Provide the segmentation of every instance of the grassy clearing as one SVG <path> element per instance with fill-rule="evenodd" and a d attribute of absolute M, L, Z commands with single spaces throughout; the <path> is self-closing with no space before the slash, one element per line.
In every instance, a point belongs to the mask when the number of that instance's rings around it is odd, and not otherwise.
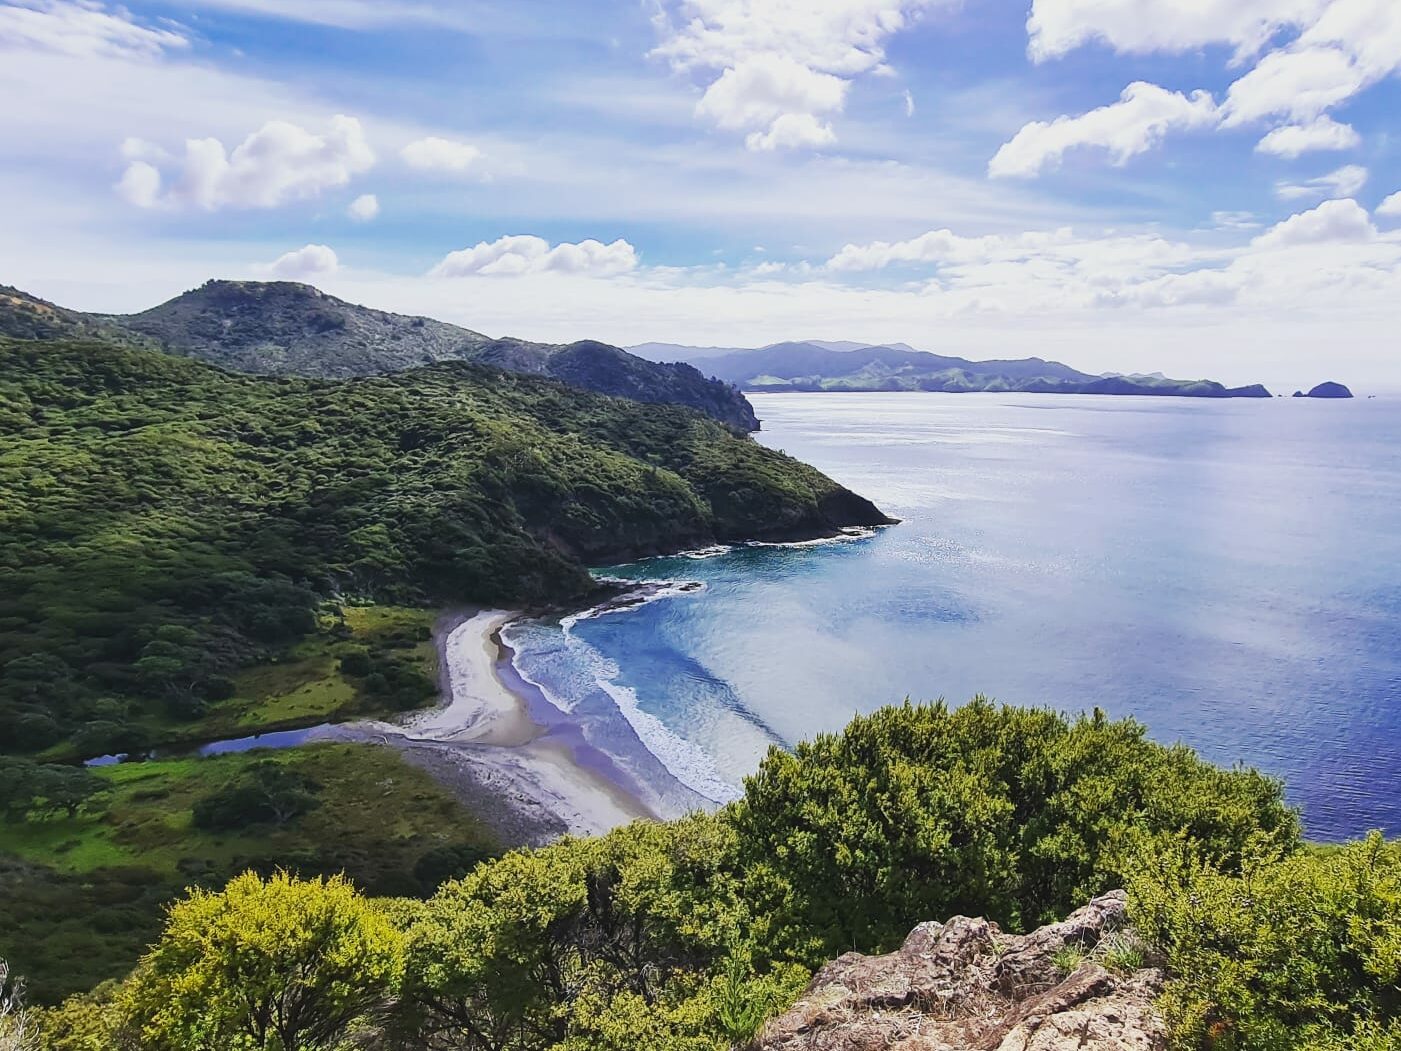
<path fill-rule="evenodd" d="M 264 872 L 282 866 L 304 874 L 345 873 L 367 892 L 378 895 L 417 895 L 427 889 L 413 871 L 420 858 L 436 848 L 464 845 L 495 852 L 499 847 L 483 827 L 426 775 L 386 749 L 344 744 L 320 744 L 300 748 L 121 765 L 100 770 L 112 789 L 96 813 L 0 826 L 0 954 L 28 976 L 37 998 L 51 1000 L 125 973 L 158 931 L 164 905 L 191 884 L 216 886 L 249 867 Z M 258 824 L 235 830 L 203 831 L 192 824 L 193 803 L 243 775 L 252 764 L 265 761 L 285 764 L 316 783 L 319 806 L 284 825 Z"/>

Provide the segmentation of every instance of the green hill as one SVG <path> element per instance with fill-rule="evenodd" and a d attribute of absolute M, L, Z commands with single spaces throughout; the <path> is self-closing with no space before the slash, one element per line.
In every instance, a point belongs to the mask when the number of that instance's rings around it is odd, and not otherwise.
<path fill-rule="evenodd" d="M 552 381 L 461 363 L 344 381 L 238 376 L 189 360 L 109 344 L 0 341 L 0 562 L 7 580 L 0 602 L 0 750 L 36 751 L 83 739 L 90 754 L 126 745 L 132 733 L 163 739 L 235 692 L 241 668 L 284 656 L 298 641 L 323 634 L 339 603 L 363 600 L 429 607 L 475 601 L 518 605 L 577 600 L 595 587 L 584 567 L 717 542 L 828 536 L 841 527 L 887 521 L 874 506 L 814 470 L 689 410 L 588 394 Z M 388 706 L 420 703 L 422 687 L 391 660 L 371 681 Z"/>

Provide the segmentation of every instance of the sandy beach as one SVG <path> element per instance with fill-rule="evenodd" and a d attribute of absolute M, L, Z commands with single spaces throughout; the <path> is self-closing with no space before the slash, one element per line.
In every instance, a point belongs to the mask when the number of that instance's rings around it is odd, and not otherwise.
<path fill-rule="evenodd" d="M 637 819 L 653 819 L 657 816 L 647 805 L 605 775 L 578 761 L 569 745 L 530 718 L 528 701 L 508 688 L 497 671 L 503 656 L 498 631 L 520 613 L 494 609 L 446 615 L 435 628 L 444 703 L 432 710 L 411 715 L 401 724 L 365 721 L 325 728 L 320 737 L 385 744 L 399 749 L 407 760 L 435 776 L 509 845 L 540 844 L 564 834 L 596 835 Z"/>

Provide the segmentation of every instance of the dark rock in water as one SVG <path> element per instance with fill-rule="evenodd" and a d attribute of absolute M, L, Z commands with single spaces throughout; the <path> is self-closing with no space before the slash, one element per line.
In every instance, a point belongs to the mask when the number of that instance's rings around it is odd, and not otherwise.
<path fill-rule="evenodd" d="M 1303 391 L 1297 390 L 1293 393 L 1292 397 L 1297 398 L 1302 398 L 1306 396 Z"/>
<path fill-rule="evenodd" d="M 1331 399 L 1353 399 L 1353 393 L 1345 386 L 1339 383 L 1328 381 L 1315 386 L 1306 396 L 1310 398 Z M 1296 396 L 1301 396 L 1296 392 Z"/>

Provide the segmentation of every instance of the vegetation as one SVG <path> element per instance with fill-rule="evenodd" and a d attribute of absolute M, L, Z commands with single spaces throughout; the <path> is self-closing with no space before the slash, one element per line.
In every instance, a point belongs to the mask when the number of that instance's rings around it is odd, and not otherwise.
<path fill-rule="evenodd" d="M 308 878 L 344 874 L 358 889 L 375 896 L 430 896 L 444 879 L 465 874 L 476 861 L 498 855 L 502 849 L 490 832 L 422 771 L 401 761 L 391 750 L 365 746 L 321 744 L 288 749 L 113 765 L 91 771 L 106 788 L 94 803 L 71 818 L 62 812 L 32 813 L 24 823 L 0 823 L 0 954 L 30 980 L 33 1000 L 47 1004 L 126 973 L 159 932 L 165 907 L 188 887 L 217 888 L 247 869 L 266 876 L 282 868 Z M 289 782 L 308 794 L 308 808 L 279 822 L 271 812 L 249 815 L 259 820 L 211 826 L 196 819 L 203 806 L 260 780 Z"/>
<path fill-rule="evenodd" d="M 1179 1046 L 1220 1048 L 1224 1051 L 1278 1051 L 1344 1048 L 1365 1051 L 1401 1048 L 1401 845 L 1375 835 L 1337 850 L 1269 852 L 1248 860 L 1240 871 L 1224 871 L 1186 841 L 1160 854 L 1130 882 L 1136 924 L 1164 954 L 1172 979 L 1163 1005 Z"/>
<path fill-rule="evenodd" d="M 878 511 L 813 470 L 687 410 L 595 396 L 545 381 L 471 365 L 447 364 L 398 375 L 339 382 L 233 376 L 196 362 L 109 345 L 0 341 L 0 563 L 7 575 L 0 616 L 0 749 L 53 756 L 128 750 L 169 739 L 241 695 L 250 666 L 318 657 L 295 648 L 301 640 L 335 641 L 344 605 L 369 601 L 423 606 L 467 602 L 533 603 L 577 597 L 593 587 L 584 563 L 738 538 L 824 534 L 843 524 L 883 521 Z M 432 694 L 431 684 L 373 653 L 338 653 L 354 686 L 320 706 L 338 712 L 357 701 L 383 709 L 411 707 Z"/>
<path fill-rule="evenodd" d="M 441 886 L 429 900 L 364 901 L 342 886 L 275 876 L 271 885 L 246 878 L 222 894 L 195 893 L 190 913 L 253 929 L 203 940 L 188 935 L 184 904 L 171 915 L 165 933 L 125 982 L 73 1001 L 48 1017 L 51 1051 L 132 1046 L 130 1033 L 152 1033 L 171 989 L 194 974 L 252 975 L 253 988 L 274 972 L 312 975 L 296 984 L 299 996 L 333 986 L 360 1006 L 314 1036 L 262 1036 L 198 1046 L 263 1049 L 360 1047 L 444 1051 L 720 1050 L 749 1037 L 768 1014 L 788 1004 L 835 942 L 867 952 L 888 948 L 919 921 L 956 911 L 998 916 L 1022 929 L 1150 868 L 1145 857 L 1190 857 L 1192 880 L 1152 896 L 1136 889 L 1153 949 L 1176 959 L 1177 910 L 1204 877 L 1234 888 L 1268 866 L 1306 857 L 1278 784 L 1247 770 L 1213 770 L 1187 751 L 1151 744 L 1136 723 L 1005 708 L 978 701 L 952 713 L 944 705 L 885 708 L 790 754 L 771 752 L 739 803 L 713 815 L 629 826 L 595 839 L 572 839 L 486 861 Z M 1367 1009 L 1366 1025 L 1386 1026 L 1394 1006 L 1382 996 L 1396 958 L 1395 857 L 1374 858 L 1372 884 L 1352 875 L 1337 908 L 1378 920 L 1354 972 L 1338 969 L 1338 1018 Z M 376 931 L 366 966 L 321 984 L 322 957 L 314 940 L 274 939 L 289 955 L 247 962 L 228 946 L 255 943 L 288 917 L 275 902 L 304 898 L 310 914 L 338 916 L 330 928 Z M 181 1033 L 216 1031 L 248 1008 L 213 979 L 181 1006 Z M 1146 948 L 1125 938 L 1105 949 L 1106 964 L 1130 968 Z M 1355 978 L 1376 969 L 1376 995 L 1359 1002 Z M 1300 968 L 1328 940 L 1298 935 Z M 1182 1003 L 1203 984 L 1184 955 Z M 87 1036 L 74 1018 L 105 1018 L 98 1037 Z M 241 960 L 236 973 L 218 963 L 227 956 Z"/>

